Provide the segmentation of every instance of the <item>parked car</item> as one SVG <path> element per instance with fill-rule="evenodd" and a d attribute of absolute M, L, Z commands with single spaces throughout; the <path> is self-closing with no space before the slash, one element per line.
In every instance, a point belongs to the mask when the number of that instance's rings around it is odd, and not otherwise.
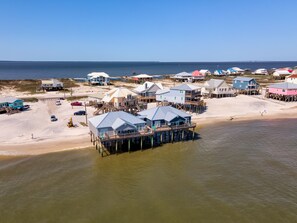
<path fill-rule="evenodd" d="M 25 105 L 19 110 L 23 111 L 28 110 L 30 107 L 30 105 Z"/>
<path fill-rule="evenodd" d="M 80 111 L 74 112 L 74 114 L 75 116 L 86 115 L 86 112 L 82 110 Z"/>
<path fill-rule="evenodd" d="M 72 102 L 71 105 L 72 106 L 82 106 L 82 103 L 77 101 L 76 102 Z"/>
<path fill-rule="evenodd" d="M 51 118 L 51 122 L 54 122 L 58 120 L 55 115 L 51 115 L 50 120 Z"/>
<path fill-rule="evenodd" d="M 56 102 L 57 107 L 58 106 L 62 104 L 61 103 L 58 99 Z"/>

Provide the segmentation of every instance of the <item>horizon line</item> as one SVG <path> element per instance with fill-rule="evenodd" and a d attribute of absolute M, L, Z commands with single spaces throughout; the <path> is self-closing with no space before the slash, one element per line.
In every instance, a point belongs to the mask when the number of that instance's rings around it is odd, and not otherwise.
<path fill-rule="evenodd" d="M 101 60 L 103 61 L 91 60 L 0 60 L 0 62 L 90 62 L 109 63 L 113 63 L 117 62 L 124 63 L 132 63 L 130 62 L 137 63 L 244 63 L 248 62 L 249 63 L 268 62 L 297 62 L 297 60 L 249 60 L 235 61 L 229 60 L 231 61 L 151 61 L 147 60 L 143 61 L 136 61 L 132 60 L 124 61 L 117 60 L 113 61 L 108 61 Z"/>

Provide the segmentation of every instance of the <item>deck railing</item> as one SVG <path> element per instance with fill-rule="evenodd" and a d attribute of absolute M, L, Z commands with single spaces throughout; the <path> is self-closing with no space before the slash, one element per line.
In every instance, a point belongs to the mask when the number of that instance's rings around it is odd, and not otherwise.
<path fill-rule="evenodd" d="M 126 133 L 122 134 L 112 135 L 105 134 L 104 137 L 100 137 L 101 141 L 106 141 L 120 139 L 124 139 L 133 138 L 137 137 L 150 136 L 154 135 L 155 132 L 160 132 L 176 130 L 183 129 L 195 128 L 196 126 L 195 122 L 194 124 L 187 123 L 180 125 L 167 126 L 163 126 L 151 129 L 151 128 L 146 129 L 148 130 L 143 130 L 138 132 Z"/>

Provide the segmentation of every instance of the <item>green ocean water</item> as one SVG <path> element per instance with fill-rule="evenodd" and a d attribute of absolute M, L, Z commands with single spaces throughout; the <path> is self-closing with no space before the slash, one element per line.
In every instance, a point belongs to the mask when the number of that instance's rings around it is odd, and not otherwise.
<path fill-rule="evenodd" d="M 0 222 L 74 222 L 195 222 L 278 222 L 297 222 L 297 120 L 277 120 L 275 121 L 259 121 L 225 124 L 214 126 L 210 126 L 200 129 L 201 140 L 180 143 L 168 144 L 158 148 L 101 158 L 94 148 L 29 157 L 0 157 Z"/>

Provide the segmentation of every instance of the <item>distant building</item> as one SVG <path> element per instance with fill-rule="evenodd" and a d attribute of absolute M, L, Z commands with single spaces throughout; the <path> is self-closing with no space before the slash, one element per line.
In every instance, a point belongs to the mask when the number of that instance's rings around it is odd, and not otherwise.
<path fill-rule="evenodd" d="M 63 83 L 56 79 L 52 79 L 48 80 L 42 80 L 41 87 L 42 90 L 50 91 L 55 90 L 62 90 L 63 88 Z"/>
<path fill-rule="evenodd" d="M 232 87 L 227 84 L 224 80 L 216 79 L 210 79 L 209 81 L 205 82 L 203 87 L 202 90 L 202 95 L 208 96 L 211 97 L 229 97 L 234 96 L 235 91 L 234 90 Z"/>
<path fill-rule="evenodd" d="M 147 125 L 154 129 L 157 128 L 165 126 L 169 126 L 171 127 L 185 125 L 191 125 L 191 115 L 187 113 L 177 109 L 170 106 L 161 106 L 138 112 L 139 117 L 146 121 Z"/>
<path fill-rule="evenodd" d="M 123 106 L 131 105 L 136 103 L 136 98 L 137 94 L 126 88 L 122 87 L 118 88 L 115 88 L 107 92 L 102 99 L 103 102 L 111 104 L 116 108 L 125 107 Z"/>
<path fill-rule="evenodd" d="M 216 70 L 214 72 L 215 77 L 216 76 L 226 76 L 227 75 L 227 71 L 220 69 Z"/>
<path fill-rule="evenodd" d="M 238 67 L 233 67 L 228 69 L 227 68 L 227 73 L 228 75 L 237 74 L 243 74 L 244 72 L 244 70 Z"/>
<path fill-rule="evenodd" d="M 192 80 L 193 82 L 197 81 L 204 80 L 206 76 L 206 72 L 202 72 L 198 70 L 196 70 L 192 72 Z"/>
<path fill-rule="evenodd" d="M 182 81 L 191 82 L 192 80 L 192 73 L 184 72 L 180 72 L 182 73 L 179 73 L 175 75 L 172 77 L 171 78 L 177 81 L 179 81 L 184 82 Z"/>
<path fill-rule="evenodd" d="M 283 79 L 287 76 L 291 75 L 291 73 L 292 71 L 286 68 L 280 68 L 282 69 L 277 69 L 273 72 L 272 76 L 274 76 L 276 78 Z"/>
<path fill-rule="evenodd" d="M 202 69 L 201 68 L 200 73 L 206 76 L 209 75 L 211 75 L 211 72 L 209 70 L 205 69 Z"/>
<path fill-rule="evenodd" d="M 10 108 L 15 110 L 19 110 L 22 109 L 24 105 L 23 104 L 23 100 L 15 98 L 16 97 L 3 97 L 1 98 L 0 99 L 0 111 L 1 109 Z"/>
<path fill-rule="evenodd" d="M 201 92 L 201 87 L 196 86 L 191 84 L 181 84 L 183 85 L 176 86 L 169 89 L 158 90 L 156 93 L 156 100 L 160 102 L 168 102 L 176 104 L 186 104 L 190 102 L 198 101 L 200 100 Z"/>
<path fill-rule="evenodd" d="M 142 83 L 146 81 L 151 81 L 153 78 L 153 76 L 145 74 L 141 74 L 133 76 L 131 78 L 138 83 Z"/>
<path fill-rule="evenodd" d="M 285 82 L 296 84 L 297 84 L 297 74 L 292 74 L 290 75 L 285 77 Z"/>
<path fill-rule="evenodd" d="M 140 96 L 139 98 L 142 102 L 143 101 L 149 102 L 156 101 L 156 92 L 163 89 L 163 87 L 161 83 L 155 83 L 146 81 L 145 83 L 135 88 L 136 89 L 132 90 Z"/>
<path fill-rule="evenodd" d="M 256 94 L 258 93 L 259 89 L 259 85 L 255 79 L 254 78 L 244 77 L 237 77 L 233 79 L 233 88 L 239 93 Z"/>
<path fill-rule="evenodd" d="M 114 136 L 118 136 L 139 132 L 144 130 L 146 123 L 145 121 L 133 115 L 126 112 L 120 111 L 116 111 L 118 112 L 110 112 L 97 116 L 95 116 L 89 119 L 89 126 L 90 130 L 95 137 L 98 137 L 102 139 L 107 138 Z"/>
<path fill-rule="evenodd" d="M 255 75 L 268 75 L 269 74 L 267 69 L 261 68 L 256 70 L 253 72 Z"/>
<path fill-rule="evenodd" d="M 110 77 L 107 73 L 103 72 L 93 72 L 89 74 L 88 73 L 87 78 L 90 84 L 95 85 L 108 85 L 110 82 Z"/>

